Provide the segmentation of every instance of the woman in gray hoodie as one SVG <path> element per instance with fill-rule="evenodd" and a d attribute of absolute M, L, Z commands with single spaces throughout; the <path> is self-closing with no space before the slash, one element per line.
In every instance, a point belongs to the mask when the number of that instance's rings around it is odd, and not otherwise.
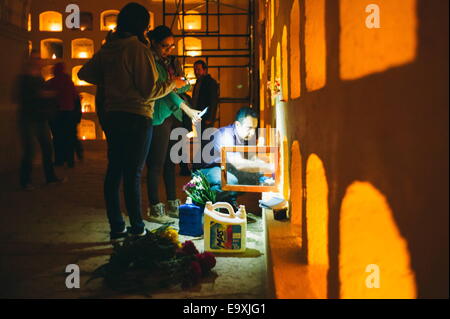
<path fill-rule="evenodd" d="M 158 73 L 154 58 L 148 47 L 148 42 L 144 34 L 148 29 L 150 17 L 147 9 L 142 5 L 135 3 L 129 3 L 121 11 L 118 16 L 117 30 L 110 39 L 78 73 L 79 78 L 85 81 L 102 87 L 104 96 L 105 116 L 105 130 L 108 146 L 108 167 L 104 183 L 104 194 L 109 222 L 111 230 L 109 239 L 114 240 L 130 235 L 135 236 L 144 236 L 146 232 L 141 213 L 141 174 L 149 149 L 152 133 L 152 120 L 154 101 L 185 85 L 185 81 L 180 78 L 170 79 L 165 82 L 158 81 Z M 120 208 L 120 186 L 122 177 L 125 202 L 131 226 L 127 230 Z"/>

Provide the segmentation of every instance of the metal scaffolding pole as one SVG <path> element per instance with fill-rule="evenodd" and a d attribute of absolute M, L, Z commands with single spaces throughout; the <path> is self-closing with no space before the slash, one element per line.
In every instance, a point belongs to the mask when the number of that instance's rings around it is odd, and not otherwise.
<path fill-rule="evenodd" d="M 219 85 L 221 80 L 221 71 L 224 69 L 245 69 L 248 73 L 247 83 L 248 91 L 245 97 L 232 97 L 219 95 L 219 113 L 221 104 L 228 103 L 245 103 L 252 107 L 256 105 L 255 100 L 257 96 L 255 92 L 255 74 L 254 70 L 255 66 L 254 41 L 255 24 L 254 13 L 254 0 L 246 0 L 247 9 L 224 3 L 220 0 L 205 0 L 201 3 L 196 5 L 191 8 L 187 8 L 187 3 L 183 0 L 174 0 L 170 3 L 175 7 L 176 12 L 169 12 L 168 0 L 162 0 L 163 14 L 163 24 L 166 24 L 166 17 L 172 20 L 171 24 L 172 28 L 176 20 L 179 22 L 181 33 L 174 36 L 182 39 L 182 54 L 177 55 L 185 66 L 187 60 L 195 57 L 187 54 L 185 38 L 192 37 L 207 39 L 217 39 L 217 44 L 216 48 L 201 49 L 202 54 L 194 56 L 197 58 L 204 58 L 207 64 L 210 69 L 217 69 L 218 79 Z M 221 26 L 221 17 L 234 17 L 242 20 L 243 16 L 247 17 L 247 31 L 244 33 L 223 33 Z M 207 25 L 201 30 L 187 30 L 185 27 L 185 16 L 195 16 L 204 17 Z M 222 48 L 223 44 L 221 40 L 226 39 L 228 40 L 233 39 L 245 39 L 246 47 L 226 48 Z M 231 63 L 210 65 L 210 60 L 216 58 L 225 58 Z M 237 64 L 232 61 L 237 59 L 247 59 L 247 62 L 241 61 Z M 200 10 L 201 8 L 203 12 L 193 13 L 192 10 Z M 229 11 L 224 12 L 224 8 L 229 9 L 236 12 Z M 216 19 L 216 25 L 215 26 L 212 19 Z M 215 30 L 210 30 L 212 25 Z"/>

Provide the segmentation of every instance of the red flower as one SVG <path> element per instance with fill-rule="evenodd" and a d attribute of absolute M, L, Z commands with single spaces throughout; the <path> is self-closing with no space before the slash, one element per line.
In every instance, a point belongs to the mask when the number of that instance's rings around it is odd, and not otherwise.
<path fill-rule="evenodd" d="M 199 253 L 195 245 L 192 241 L 185 241 L 182 246 L 182 251 L 188 255 L 195 255 L 199 254 Z"/>
<path fill-rule="evenodd" d="M 205 274 L 209 272 L 216 264 L 216 259 L 214 255 L 212 253 L 208 252 L 205 252 L 201 254 L 196 254 L 195 256 L 202 269 L 202 273 Z"/>
<path fill-rule="evenodd" d="M 202 269 L 200 264 L 196 261 L 192 261 L 191 264 L 191 270 L 190 272 L 192 283 L 195 283 L 194 284 L 198 283 L 202 276 Z"/>

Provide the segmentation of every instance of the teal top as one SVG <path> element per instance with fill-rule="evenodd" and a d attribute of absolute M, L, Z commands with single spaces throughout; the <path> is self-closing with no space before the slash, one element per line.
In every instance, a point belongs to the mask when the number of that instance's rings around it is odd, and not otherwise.
<path fill-rule="evenodd" d="M 157 126 L 162 124 L 166 118 L 170 117 L 173 114 L 178 120 L 182 122 L 182 111 L 180 108 L 181 104 L 185 102 L 177 93 L 183 93 L 187 92 L 191 88 L 191 84 L 189 84 L 179 89 L 176 89 L 176 92 L 173 91 L 164 97 L 159 99 L 155 103 L 153 117 L 153 126 Z M 165 67 L 161 63 L 158 58 L 156 60 L 156 64 L 159 76 L 158 81 L 165 82 L 168 78 L 168 73 Z"/>

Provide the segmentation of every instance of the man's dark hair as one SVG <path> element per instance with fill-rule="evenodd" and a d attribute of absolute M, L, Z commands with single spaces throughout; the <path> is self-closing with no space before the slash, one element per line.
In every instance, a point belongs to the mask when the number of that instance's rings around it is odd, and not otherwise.
<path fill-rule="evenodd" d="M 140 4 L 134 2 L 130 2 L 122 8 L 117 18 L 117 31 L 120 33 L 130 33 L 138 37 L 141 42 L 148 43 L 143 34 L 145 30 L 147 30 L 150 20 L 150 15 L 148 11 L 145 7 Z"/>
<path fill-rule="evenodd" d="M 197 60 L 194 64 L 194 66 L 199 64 L 200 65 L 201 65 L 204 70 L 207 70 L 208 68 L 207 64 L 202 60 Z"/>
<path fill-rule="evenodd" d="M 240 122 L 241 124 L 247 116 L 250 116 L 254 118 L 258 119 L 258 112 L 255 110 L 249 107 L 243 107 L 238 111 L 236 115 L 235 120 Z"/>
<path fill-rule="evenodd" d="M 165 39 L 169 37 L 173 36 L 173 34 L 170 29 L 167 26 L 163 25 L 159 25 L 161 26 L 157 26 L 155 29 L 148 32 L 147 35 L 148 36 L 150 40 L 154 41 L 155 43 L 159 43 L 163 41 Z"/>

